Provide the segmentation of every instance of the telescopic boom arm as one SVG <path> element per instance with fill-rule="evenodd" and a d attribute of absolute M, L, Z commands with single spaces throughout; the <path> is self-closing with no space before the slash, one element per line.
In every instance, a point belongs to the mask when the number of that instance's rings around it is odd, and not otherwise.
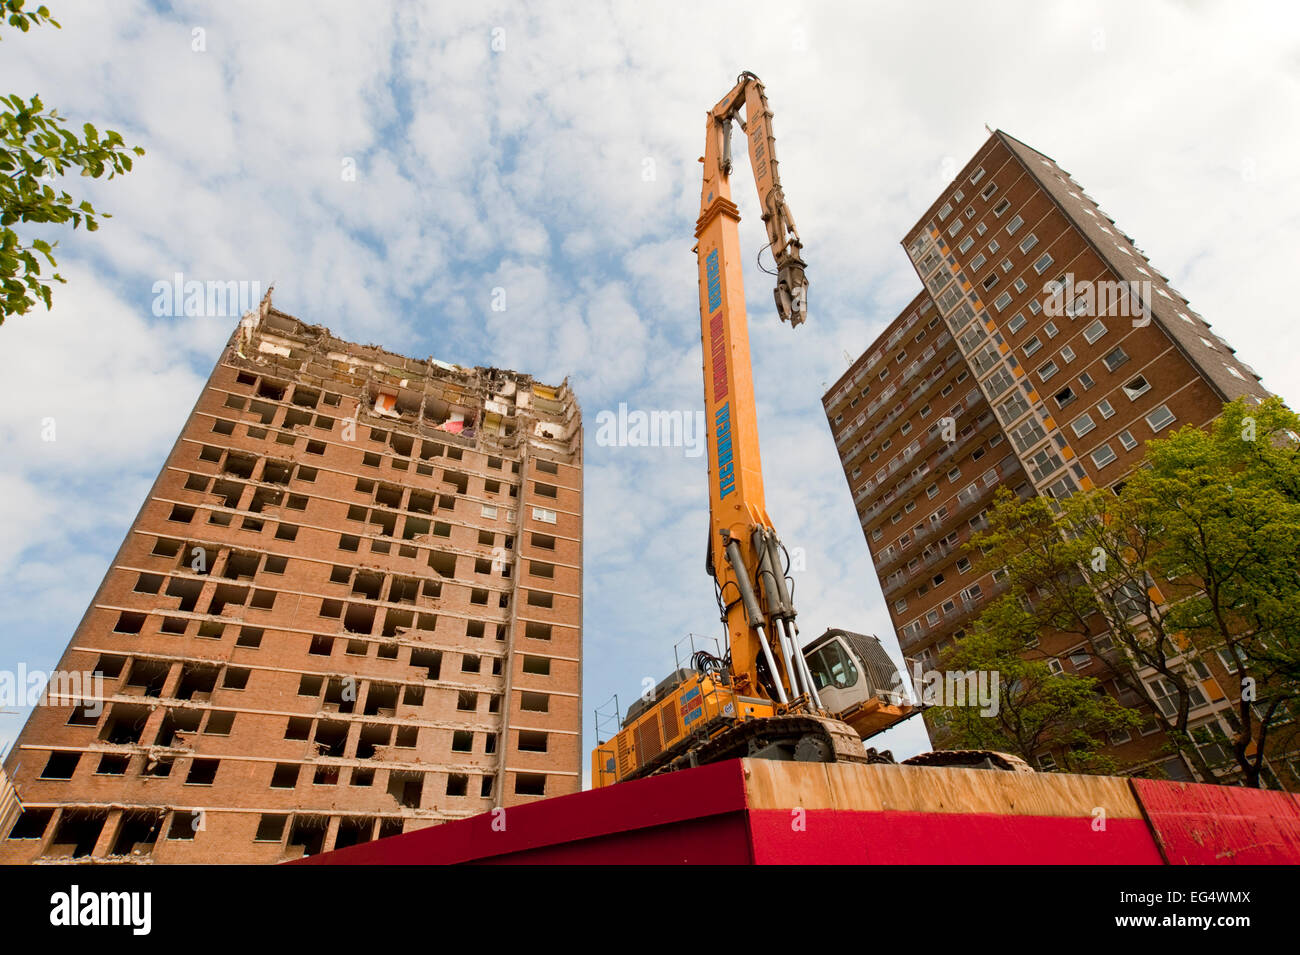
<path fill-rule="evenodd" d="M 806 320 L 807 282 L 799 237 L 781 188 L 769 110 L 761 81 L 752 73 L 742 73 L 732 91 L 708 112 L 700 213 L 696 229 L 706 410 L 709 434 L 710 522 L 707 569 L 715 579 L 728 633 L 731 676 L 739 692 L 763 696 L 796 710 L 810 705 L 821 710 L 821 702 L 798 645 L 796 615 L 785 574 L 784 551 L 765 509 L 738 232 L 739 212 L 731 197 L 731 125 L 737 121 L 745 132 L 768 240 L 778 270 L 774 298 L 780 318 L 795 328 Z"/>

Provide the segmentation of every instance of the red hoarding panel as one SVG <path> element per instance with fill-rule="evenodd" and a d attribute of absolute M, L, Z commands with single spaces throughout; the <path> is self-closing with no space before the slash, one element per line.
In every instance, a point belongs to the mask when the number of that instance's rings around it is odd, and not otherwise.
<path fill-rule="evenodd" d="M 753 861 L 746 813 L 738 812 L 683 821 L 663 826 L 539 848 L 482 860 L 482 864 L 574 865 L 750 865 Z"/>
<path fill-rule="evenodd" d="M 1154 780 L 1134 779 L 1130 782 L 1155 834 L 1156 840 L 1170 864 L 1300 864 L 1300 804 L 1291 794 L 1242 788 Z"/>
<path fill-rule="evenodd" d="M 750 816 L 756 864 L 1105 864 L 1161 864 L 1161 857 L 1142 819 L 1108 818 L 1105 830 L 1095 830 L 1093 817 L 1057 817 L 971 813 L 866 812 L 846 810 L 806 810 L 800 818 L 796 811 L 752 810 Z"/>
<path fill-rule="evenodd" d="M 662 838 L 665 826 L 721 814 L 742 812 L 746 798 L 741 761 L 732 761 L 515 806 L 300 860 L 295 864 L 446 864 L 474 861 L 658 827 Z"/>

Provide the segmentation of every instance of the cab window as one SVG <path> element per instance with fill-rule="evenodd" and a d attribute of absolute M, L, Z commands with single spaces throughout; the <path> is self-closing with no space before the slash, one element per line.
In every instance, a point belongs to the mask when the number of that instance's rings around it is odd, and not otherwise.
<path fill-rule="evenodd" d="M 858 670 L 853 661 L 839 642 L 835 641 L 821 648 L 808 658 L 808 663 L 819 690 L 831 686 L 838 688 L 852 687 L 858 681 Z"/>

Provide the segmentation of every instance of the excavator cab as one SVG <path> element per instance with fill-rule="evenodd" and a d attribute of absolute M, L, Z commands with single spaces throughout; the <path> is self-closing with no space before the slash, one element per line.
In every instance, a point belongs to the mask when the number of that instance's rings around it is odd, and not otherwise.
<path fill-rule="evenodd" d="M 848 724 L 864 738 L 897 723 L 919 711 L 910 701 L 902 677 L 876 637 L 838 629 L 830 629 L 802 650 L 823 705 L 838 719 Z"/>

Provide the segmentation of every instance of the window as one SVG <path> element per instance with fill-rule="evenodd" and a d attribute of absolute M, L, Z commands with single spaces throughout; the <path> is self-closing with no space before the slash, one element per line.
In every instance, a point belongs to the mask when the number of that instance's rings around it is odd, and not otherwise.
<path fill-rule="evenodd" d="M 1006 306 L 1010 304 L 1012 297 L 1009 292 L 1004 291 L 994 302 L 994 306 L 997 311 L 1002 311 Z"/>
<path fill-rule="evenodd" d="M 1029 462 L 1032 475 L 1035 481 L 1039 481 L 1058 469 L 1062 466 L 1063 462 L 1049 444 L 1041 449 L 1031 456 Z"/>
<path fill-rule="evenodd" d="M 1176 688 L 1166 680 L 1158 678 L 1151 681 L 1148 685 L 1152 698 L 1166 717 L 1173 717 L 1178 712 L 1178 694 Z M 1189 689 L 1190 704 L 1192 708 L 1205 705 L 1207 701 L 1204 695 L 1196 684 L 1190 684 Z"/>
<path fill-rule="evenodd" d="M 982 281 L 981 286 L 987 291 L 991 290 L 998 282 L 1000 278 L 996 273 L 991 274 Z"/>
<path fill-rule="evenodd" d="M 1046 433 L 1036 419 L 1031 418 L 1011 432 L 1012 441 L 1022 453 L 1046 436 Z"/>
<path fill-rule="evenodd" d="M 1076 356 L 1074 351 L 1070 346 L 1066 345 L 1061 349 L 1060 356 L 1062 363 L 1067 364 L 1072 361 L 1073 361 Z"/>
<path fill-rule="evenodd" d="M 1130 400 L 1135 400 L 1150 389 L 1150 385 L 1146 379 L 1142 376 L 1138 376 L 1122 387 L 1123 391 Z"/>
<path fill-rule="evenodd" d="M 299 765 L 290 763 L 277 763 L 274 768 L 270 788 L 285 789 L 292 789 L 296 787 L 299 776 Z"/>
<path fill-rule="evenodd" d="M 970 265 L 971 271 L 978 272 L 987 261 L 986 256 L 982 253 L 980 253 L 971 261 Z"/>
<path fill-rule="evenodd" d="M 968 558 L 962 557 L 956 563 L 956 568 L 958 572 L 963 574 L 968 572 L 971 568 L 971 563 Z"/>
<path fill-rule="evenodd" d="M 1036 246 L 1038 242 L 1037 236 L 1031 233 L 1020 243 L 1019 248 L 1022 254 L 1026 254 Z"/>
<path fill-rule="evenodd" d="M 937 213 L 937 217 L 939 221 L 943 221 L 952 211 L 953 207 L 951 203 L 945 203 Z"/>
<path fill-rule="evenodd" d="M 1091 375 L 1087 371 L 1081 374 L 1079 381 L 1081 386 L 1085 390 L 1089 390 L 1094 386 L 1095 382 Z"/>
<path fill-rule="evenodd" d="M 999 367 L 984 383 L 984 388 L 987 395 L 991 398 L 995 398 L 1014 385 L 1014 376 L 1004 367 Z"/>
<path fill-rule="evenodd" d="M 1013 235 L 1022 226 L 1024 221 L 1022 216 L 1016 214 L 1006 227 L 1006 231 L 1008 235 Z"/>
<path fill-rule="evenodd" d="M 894 612 L 901 613 L 907 610 L 907 603 L 905 598 L 899 598 L 894 603 Z"/>
<path fill-rule="evenodd" d="M 986 201 L 992 198 L 993 195 L 997 193 L 998 187 L 996 183 L 989 183 L 981 193 L 981 197 Z"/>
<path fill-rule="evenodd" d="M 1063 408 L 1075 400 L 1076 396 L 1072 388 L 1066 387 L 1056 394 L 1054 398 L 1060 408 Z"/>
<path fill-rule="evenodd" d="M 1094 343 L 1106 334 L 1107 329 L 1102 321 L 1099 319 L 1093 322 L 1083 331 L 1083 335 L 1086 341 L 1090 344 Z"/>
<path fill-rule="evenodd" d="M 1122 347 L 1117 347 L 1103 358 L 1103 362 L 1108 371 L 1112 372 L 1129 360 L 1129 357 Z"/>
<path fill-rule="evenodd" d="M 1026 320 L 1022 313 L 1016 313 L 1008 322 L 1008 328 L 1011 333 L 1015 333 L 1025 326 Z"/>
<path fill-rule="evenodd" d="M 1037 336 L 1033 336 L 1024 343 L 1023 347 L 1026 357 L 1031 356 L 1035 353 L 1042 347 L 1042 343 Z"/>
<path fill-rule="evenodd" d="M 1123 430 L 1116 436 L 1125 450 L 1132 450 L 1137 444 L 1137 442 L 1128 430 Z"/>
<path fill-rule="evenodd" d="M 999 217 L 1005 213 L 1009 208 L 1010 204 L 1008 200 L 1004 199 L 994 208 L 993 213 L 996 217 Z"/>
<path fill-rule="evenodd" d="M 1049 339 L 1054 338 L 1060 331 L 1053 321 L 1049 321 L 1044 326 L 1044 332 Z"/>
<path fill-rule="evenodd" d="M 1108 400 L 1103 399 L 1097 406 L 1097 410 L 1103 419 L 1109 419 L 1115 413 L 1113 407 Z"/>
<path fill-rule="evenodd" d="M 1076 436 L 1080 437 L 1095 428 L 1095 422 L 1089 413 L 1084 413 L 1078 417 L 1071 423 L 1071 427 Z"/>
<path fill-rule="evenodd" d="M 958 247 L 960 253 L 966 253 L 974 243 L 974 238 L 968 235 L 961 242 Z"/>
<path fill-rule="evenodd" d="M 1059 369 L 1054 360 L 1050 360 L 1040 367 L 1037 372 L 1041 380 L 1045 381 L 1049 379 L 1058 372 Z"/>
<path fill-rule="evenodd" d="M 1030 409 L 1028 403 L 1022 395 L 1017 392 L 999 406 L 997 412 L 1004 425 L 1014 421 Z"/>
<path fill-rule="evenodd" d="M 1037 274 L 1042 275 L 1053 263 L 1053 259 L 1050 254 L 1044 253 L 1034 264 L 1034 269 Z"/>
<path fill-rule="evenodd" d="M 1117 456 L 1108 444 L 1104 444 L 1092 453 L 1092 461 L 1097 468 L 1104 468 L 1115 460 Z"/>
<path fill-rule="evenodd" d="M 1023 293 L 1028 288 L 1027 284 L 1022 278 L 1018 278 L 1014 281 L 1013 286 L 1017 294 Z M 1004 271 L 1009 271 L 1011 266 L 1009 259 L 1003 263 Z"/>
<path fill-rule="evenodd" d="M 969 181 L 973 184 L 977 184 L 982 179 L 985 174 L 984 167 L 980 167 L 969 177 Z"/>
<path fill-rule="evenodd" d="M 537 507 L 532 507 L 532 513 L 533 519 L 542 522 L 552 524 L 557 523 L 557 515 L 555 511 L 549 509 Z"/>
<path fill-rule="evenodd" d="M 219 765 L 219 760 L 201 759 L 193 759 L 186 780 L 186 785 L 212 785 Z"/>
<path fill-rule="evenodd" d="M 1153 432 L 1158 433 L 1175 420 L 1175 416 L 1170 411 L 1166 405 L 1161 405 L 1148 414 L 1145 419 Z"/>
<path fill-rule="evenodd" d="M 1239 664 L 1232 652 L 1224 649 L 1217 649 L 1215 652 L 1224 668 L 1230 673 L 1237 673 L 1239 669 Z"/>

